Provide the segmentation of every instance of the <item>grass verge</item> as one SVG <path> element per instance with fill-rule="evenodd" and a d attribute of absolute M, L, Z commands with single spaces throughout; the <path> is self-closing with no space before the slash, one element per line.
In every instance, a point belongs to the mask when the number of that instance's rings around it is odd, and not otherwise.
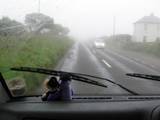
<path fill-rule="evenodd" d="M 66 37 L 56 37 L 44 35 L 38 35 L 40 36 L 35 36 L 31 37 L 28 39 L 21 37 L 12 36 L 8 37 L 0 37 L 0 67 L 28 66 L 33 67 L 40 67 L 49 68 L 53 69 L 71 46 L 73 42 L 70 38 Z M 12 80 L 13 78 L 20 77 L 25 79 L 27 87 L 28 92 L 34 89 L 39 86 L 45 76 L 43 75 L 38 74 L 34 74 L 19 72 L 9 72 L 2 74 L 4 75 L 6 80 Z"/>

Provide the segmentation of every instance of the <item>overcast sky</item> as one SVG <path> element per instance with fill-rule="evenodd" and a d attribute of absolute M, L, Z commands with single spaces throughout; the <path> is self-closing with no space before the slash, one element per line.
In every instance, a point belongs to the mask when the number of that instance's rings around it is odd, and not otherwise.
<path fill-rule="evenodd" d="M 115 15 L 116 23 L 116 34 L 132 34 L 133 30 L 133 23 L 144 16 L 149 15 L 152 13 L 156 14 L 155 15 L 160 17 L 160 0 L 41 0 L 41 12 L 54 18 L 55 22 L 63 25 L 69 28 L 71 32 L 69 33 L 72 35 L 77 38 L 82 39 L 91 37 L 106 36 L 113 34 L 113 19 Z M 4 16 L 8 16 L 13 19 L 15 19 L 19 21 L 24 22 L 24 20 L 25 14 L 35 12 L 39 11 L 38 10 L 38 0 L 0 0 L 0 17 Z"/>

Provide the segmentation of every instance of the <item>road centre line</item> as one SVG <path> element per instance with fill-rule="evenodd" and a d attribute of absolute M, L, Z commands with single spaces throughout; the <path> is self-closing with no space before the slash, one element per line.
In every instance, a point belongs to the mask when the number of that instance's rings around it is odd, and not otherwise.
<path fill-rule="evenodd" d="M 103 59 L 102 60 L 102 61 L 107 67 L 112 68 L 112 67 L 108 62 Z"/>

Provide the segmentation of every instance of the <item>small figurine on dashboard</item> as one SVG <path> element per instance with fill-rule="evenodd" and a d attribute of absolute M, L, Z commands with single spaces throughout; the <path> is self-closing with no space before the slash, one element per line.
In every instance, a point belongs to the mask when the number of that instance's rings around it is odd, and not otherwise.
<path fill-rule="evenodd" d="M 42 100 L 45 101 L 51 101 L 64 100 L 66 101 L 67 99 L 67 101 L 72 99 L 73 92 L 70 86 L 70 84 L 71 80 L 69 75 L 64 73 L 64 75 L 63 73 L 60 77 L 60 78 L 59 82 L 56 77 L 52 77 L 48 80 L 45 81 L 45 87 L 47 88 L 47 92 L 45 92 L 42 96 Z"/>

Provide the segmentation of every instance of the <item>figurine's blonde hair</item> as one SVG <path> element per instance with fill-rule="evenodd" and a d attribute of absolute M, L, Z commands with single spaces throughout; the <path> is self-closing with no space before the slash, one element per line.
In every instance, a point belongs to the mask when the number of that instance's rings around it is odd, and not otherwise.
<path fill-rule="evenodd" d="M 49 78 L 51 79 L 46 79 L 44 82 L 45 90 L 47 90 L 54 89 L 59 87 L 59 84 L 56 78 L 54 77 Z"/>

